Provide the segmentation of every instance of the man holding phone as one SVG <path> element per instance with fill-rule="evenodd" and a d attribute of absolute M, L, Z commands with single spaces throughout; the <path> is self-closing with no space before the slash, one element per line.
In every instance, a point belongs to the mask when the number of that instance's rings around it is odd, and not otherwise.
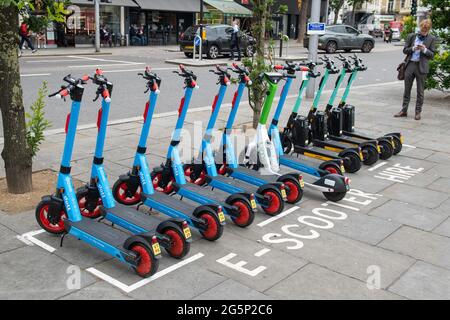
<path fill-rule="evenodd" d="M 402 109 L 399 113 L 395 114 L 394 117 L 406 117 L 411 94 L 411 90 L 415 78 L 416 79 L 417 93 L 415 116 L 415 120 L 420 120 L 424 98 L 425 81 L 429 70 L 429 60 L 433 58 L 435 53 L 435 37 L 429 34 L 431 27 L 431 21 L 428 18 L 420 23 L 420 32 L 417 34 L 411 34 L 407 37 L 403 51 L 407 56 L 405 60 L 406 66 L 404 83 L 404 91 Z"/>

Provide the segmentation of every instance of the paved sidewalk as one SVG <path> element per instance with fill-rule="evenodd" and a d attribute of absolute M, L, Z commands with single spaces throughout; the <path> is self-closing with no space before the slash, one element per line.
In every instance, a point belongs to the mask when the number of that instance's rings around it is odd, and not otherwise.
<path fill-rule="evenodd" d="M 450 100 L 437 92 L 426 92 L 423 120 L 395 119 L 391 116 L 399 110 L 402 82 L 361 87 L 355 86 L 349 101 L 357 107 L 357 129 L 373 136 L 401 130 L 406 140 L 402 153 L 372 167 L 365 166 L 357 174 L 350 174 L 352 191 L 340 204 L 327 203 L 321 195 L 306 188 L 302 202 L 295 207 L 287 206 L 282 217 L 273 219 L 259 213 L 251 227 L 242 230 L 228 221 L 223 238 L 213 244 L 196 236 L 185 265 L 163 256 L 159 270 L 167 272 L 157 279 L 144 281 L 110 257 L 70 237 L 66 238 L 64 248 L 59 248 L 59 238 L 40 233 L 22 241 L 16 237 L 39 229 L 32 211 L 14 215 L 0 214 L 0 298 L 61 299 L 335 299 L 450 299 L 450 151 Z M 110 125 L 106 144 L 105 165 L 111 185 L 118 175 L 128 171 L 135 151 L 142 120 Z M 162 163 L 176 118 L 174 113 L 153 120 L 148 149 L 148 157 L 151 167 Z M 88 127 L 80 130 L 76 140 L 72 174 L 85 182 L 88 178 L 97 129 Z M 35 171 L 46 168 L 58 169 L 65 134 L 48 135 L 34 164 Z M 191 132 L 196 121 L 206 121 L 210 111 L 199 110 L 188 114 L 185 128 Z M 248 104 L 242 104 L 238 116 L 238 128 L 252 120 Z M 74 265 L 81 269 L 81 281 L 79 289 L 67 286 Z M 295 99 L 289 97 L 280 123 L 284 124 Z M 222 127 L 229 112 L 229 105 L 224 106 L 217 124 Z M 92 272 L 92 268 L 111 277 L 108 282 Z M 303 106 L 309 106 L 311 101 L 307 98 Z M 308 108 L 302 107 L 302 113 L 306 114 Z M 1 162 L 0 176 L 4 175 Z M 40 247 L 44 242 L 48 249 Z"/>

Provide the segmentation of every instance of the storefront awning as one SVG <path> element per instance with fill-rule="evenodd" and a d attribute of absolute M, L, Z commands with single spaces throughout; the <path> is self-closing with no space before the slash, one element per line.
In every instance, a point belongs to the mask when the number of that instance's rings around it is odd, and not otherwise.
<path fill-rule="evenodd" d="M 196 12 L 200 12 L 200 0 L 136 0 L 140 7 L 145 10 L 152 10 L 178 12 L 190 12 L 194 13 Z M 204 12 L 207 12 L 207 10 L 204 6 Z"/>
<path fill-rule="evenodd" d="M 138 6 L 134 1 L 130 0 L 112 0 L 112 2 L 111 3 L 107 3 L 101 2 L 100 5 L 111 5 L 115 6 L 134 7 L 138 7 Z M 70 0 L 71 3 L 77 5 L 94 5 L 94 1 L 84 0 Z"/>
<path fill-rule="evenodd" d="M 245 17 L 249 17 L 253 15 L 252 11 L 237 3 L 232 0 L 204 0 L 204 3 L 213 7 L 220 11 L 226 16 Z"/>

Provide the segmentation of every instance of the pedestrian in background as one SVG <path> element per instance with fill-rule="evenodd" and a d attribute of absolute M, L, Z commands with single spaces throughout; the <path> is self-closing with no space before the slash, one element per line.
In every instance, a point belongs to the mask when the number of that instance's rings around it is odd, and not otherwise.
<path fill-rule="evenodd" d="M 238 58 L 237 61 L 241 61 L 241 52 L 239 42 L 239 21 L 236 19 L 235 19 L 232 24 L 233 29 L 231 35 L 231 41 L 230 45 L 231 53 L 230 60 L 234 60 L 234 49 L 236 49 L 238 54 Z"/>
<path fill-rule="evenodd" d="M 20 52 L 21 55 L 22 53 L 22 49 L 25 42 L 26 42 L 28 46 L 32 51 L 32 53 L 35 53 L 37 51 L 34 47 L 32 42 L 30 39 L 30 33 L 28 29 L 28 25 L 24 22 L 22 22 L 22 23 L 19 30 L 19 34 L 21 38 L 19 46 Z"/>
<path fill-rule="evenodd" d="M 433 58 L 435 53 L 435 37 L 430 34 L 431 24 L 431 20 L 427 19 L 420 22 L 420 32 L 416 34 L 414 33 L 407 36 L 404 47 L 403 52 L 406 56 L 405 61 L 406 66 L 405 70 L 403 102 L 402 109 L 399 113 L 395 114 L 394 117 L 407 117 L 407 112 L 410 100 L 412 86 L 415 78 L 416 82 L 417 92 L 415 115 L 415 120 L 420 120 L 424 98 L 425 81 L 429 70 L 429 60 Z"/>

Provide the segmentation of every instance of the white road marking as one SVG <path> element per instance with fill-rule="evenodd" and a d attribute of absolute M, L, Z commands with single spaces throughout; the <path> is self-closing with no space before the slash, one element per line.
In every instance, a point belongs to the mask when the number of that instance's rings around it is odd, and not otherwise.
<path fill-rule="evenodd" d="M 82 65 L 76 65 L 68 66 L 68 68 L 84 68 L 105 67 L 123 66 L 128 65 L 126 66 L 137 65 L 142 65 L 146 63 L 133 63 L 123 64 L 119 64 L 115 63 L 117 64 L 100 64 Z"/>
<path fill-rule="evenodd" d="M 243 267 L 248 264 L 247 263 L 246 261 L 242 260 L 236 263 L 232 263 L 228 260 L 230 260 L 237 256 L 237 254 L 233 253 L 231 253 L 221 258 L 215 261 L 237 271 L 243 273 L 252 277 L 254 277 L 260 273 L 267 269 L 267 267 L 265 266 L 259 266 L 252 270 L 250 270 Z"/>
<path fill-rule="evenodd" d="M 257 226 L 262 227 L 263 227 L 289 214 L 300 208 L 301 207 L 296 206 L 292 206 L 294 207 L 290 208 L 275 216 L 265 220 L 258 224 Z"/>
<path fill-rule="evenodd" d="M 256 257 L 260 257 L 267 253 L 271 251 L 271 249 L 265 248 L 263 249 L 262 249 L 254 254 Z"/>
<path fill-rule="evenodd" d="M 374 166 L 367 170 L 369 171 L 373 171 L 387 164 L 387 162 L 382 162 Z"/>
<path fill-rule="evenodd" d="M 128 65 L 136 64 L 138 62 L 128 61 L 119 60 L 109 59 L 104 59 L 88 57 L 78 56 L 68 56 L 68 57 L 77 59 L 95 61 L 111 62 L 115 62 L 123 64 Z"/>
<path fill-rule="evenodd" d="M 41 59 L 43 60 L 36 60 L 26 61 L 26 63 L 43 63 L 41 62 L 50 63 L 66 62 L 70 62 L 81 61 L 77 59 L 72 59 L 56 60 L 45 60 Z"/>
<path fill-rule="evenodd" d="M 355 211 L 359 211 L 359 209 L 358 208 L 346 205 L 340 203 L 327 201 L 327 202 L 322 204 L 322 206 L 327 207 L 328 205 L 332 205 L 340 207 L 351 210 Z"/>
<path fill-rule="evenodd" d="M 22 74 L 19 76 L 23 77 L 27 77 L 42 76 L 48 76 L 51 74 L 49 73 L 42 73 L 40 74 Z"/>
<path fill-rule="evenodd" d="M 414 149 L 418 147 L 416 147 L 411 145 L 405 144 L 403 144 L 403 147 L 412 148 Z"/>
<path fill-rule="evenodd" d="M 28 245 L 32 245 L 33 244 L 38 246 L 51 253 L 52 253 L 57 250 L 53 247 L 33 237 L 37 235 L 45 232 L 45 230 L 41 229 L 39 230 L 31 231 L 16 237 L 18 239 Z"/>
<path fill-rule="evenodd" d="M 204 253 L 198 253 L 193 256 L 162 270 L 156 273 L 149 278 L 143 279 L 131 285 L 127 285 L 112 277 L 92 267 L 85 270 L 92 274 L 118 288 L 127 293 L 129 293 L 151 282 L 180 268 L 201 258 L 204 257 Z"/>
<path fill-rule="evenodd" d="M 103 70 L 104 73 L 111 73 L 128 72 L 135 72 L 144 71 L 142 68 L 140 69 L 130 69 L 112 70 Z M 178 68 L 151 68 L 151 71 L 156 71 L 173 70 L 178 70 Z"/>

